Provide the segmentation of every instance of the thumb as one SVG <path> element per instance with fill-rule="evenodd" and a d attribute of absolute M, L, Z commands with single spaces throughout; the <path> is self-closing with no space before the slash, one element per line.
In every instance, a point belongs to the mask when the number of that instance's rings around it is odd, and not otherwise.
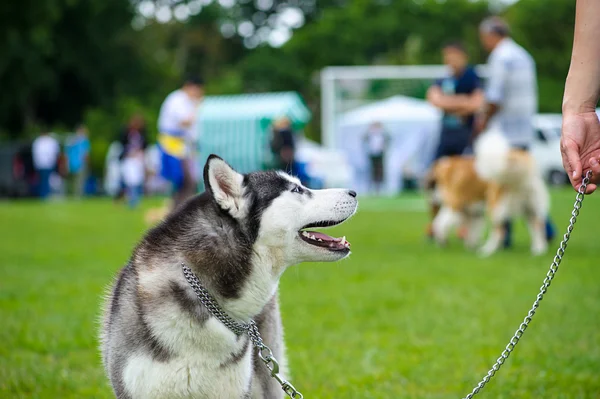
<path fill-rule="evenodd" d="M 572 141 L 563 141 L 561 148 L 562 157 L 563 161 L 563 165 L 574 188 L 577 189 L 580 184 L 582 179 L 581 177 L 582 169 L 581 160 L 579 154 L 578 146 Z"/>

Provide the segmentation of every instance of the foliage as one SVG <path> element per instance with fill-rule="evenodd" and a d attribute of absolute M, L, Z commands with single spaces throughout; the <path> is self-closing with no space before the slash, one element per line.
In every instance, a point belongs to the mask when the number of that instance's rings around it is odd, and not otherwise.
<path fill-rule="evenodd" d="M 184 22 L 159 23 L 151 19 L 144 19 L 134 10 L 143 0 L 26 0 L 0 3 L 0 73 L 2 90 L 0 97 L 0 136 L 13 137 L 31 135 L 47 127 L 56 130 L 69 130 L 83 119 L 93 126 L 91 139 L 108 142 L 114 134 L 114 130 L 127 116 L 122 113 L 124 104 L 134 102 L 141 112 L 154 119 L 164 95 L 178 86 L 184 73 L 199 72 L 207 82 L 207 93 L 217 94 L 264 91 L 297 90 L 304 96 L 315 117 L 308 130 L 313 137 L 319 138 L 319 70 L 329 65 L 401 64 L 440 64 L 439 46 L 449 39 L 463 39 L 474 62 L 485 62 L 486 56 L 479 44 L 477 30 L 478 22 L 488 14 L 488 1 L 456 0 L 449 1 L 429 0 L 319 0 L 231 1 L 227 8 L 215 2 L 200 1 L 203 5 L 199 13 L 192 15 Z M 538 66 L 541 111 L 559 112 L 563 85 L 569 62 L 573 28 L 575 2 L 559 0 L 520 0 L 504 14 L 513 28 L 514 38 L 533 54 Z M 295 33 L 280 49 L 249 39 L 281 27 L 276 17 L 289 8 L 300 9 L 304 16 L 301 26 L 287 27 Z M 199 3 L 199 0 L 178 0 L 169 2 L 174 7 L 183 4 Z M 250 37 L 239 29 L 242 23 L 252 23 Z M 375 83 L 372 92 L 388 93 L 384 86 Z M 165 4 L 159 0 L 153 0 L 157 7 Z"/>
<path fill-rule="evenodd" d="M 484 260 L 466 252 L 456 240 L 443 250 L 425 242 L 422 228 L 427 219 L 424 199 L 409 197 L 389 199 L 361 199 L 360 211 L 354 218 L 330 234 L 349 237 L 354 254 L 341 263 L 303 264 L 288 269 L 282 278 L 280 294 L 292 382 L 309 398 L 394 398 L 435 399 L 464 397 L 489 369 L 531 305 L 552 258 L 552 254 L 533 259 L 528 252 L 529 241 L 524 224 L 515 224 L 515 249 Z M 0 244 L 0 398 L 112 398 L 99 357 L 97 336 L 101 297 L 117 271 L 126 261 L 145 228 L 142 212 L 115 206 L 109 199 L 45 204 L 26 202 L 0 203 L 0 219 L 11 228 Z M 483 392 L 481 398 L 597 398 L 600 387 L 598 372 L 600 365 L 600 294 L 596 221 L 600 215 L 600 196 L 587 197 L 559 272 L 515 352 Z M 553 214 L 561 229 L 565 226 L 573 203 L 574 191 L 553 192 Z M 159 200 L 144 204 L 144 208 L 160 205 Z"/>
<path fill-rule="evenodd" d="M 0 98 L 0 123 L 8 131 L 18 132 L 31 124 L 41 123 L 45 125 L 65 124 L 71 126 L 81 121 L 83 111 L 90 106 L 109 106 L 115 96 L 125 93 L 142 95 L 142 85 L 157 77 L 148 72 L 148 67 L 139 56 L 135 42 L 136 33 L 131 31 L 130 24 L 133 13 L 128 3 L 121 0 L 90 1 L 86 0 L 52 0 L 36 1 L 27 0 L 20 2 L 2 2 L 0 26 L 5 34 L 1 35 L 0 74 L 2 78 L 3 94 Z"/>

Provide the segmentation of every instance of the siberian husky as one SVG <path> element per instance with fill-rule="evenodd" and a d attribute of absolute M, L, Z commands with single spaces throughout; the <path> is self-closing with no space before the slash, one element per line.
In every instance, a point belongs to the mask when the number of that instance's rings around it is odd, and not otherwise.
<path fill-rule="evenodd" d="M 350 255 L 350 244 L 343 238 L 336 238 L 306 229 L 339 225 L 356 212 L 358 202 L 354 191 L 343 189 L 309 190 L 293 177 L 281 172 L 257 172 L 244 175 L 238 173 L 219 157 L 211 154 L 204 168 L 205 192 L 189 200 L 147 233 L 134 251 L 128 263 L 120 272 L 106 301 L 101 336 L 102 359 L 116 397 L 120 399 L 217 398 L 283 398 L 283 391 L 257 357 L 247 334 L 236 335 L 204 307 L 185 278 L 182 269 L 183 265 L 189 267 L 224 312 L 240 323 L 255 322 L 264 340 L 280 363 L 281 374 L 286 375 L 283 335 L 277 295 L 279 278 L 287 267 L 303 262 L 337 261 Z"/>

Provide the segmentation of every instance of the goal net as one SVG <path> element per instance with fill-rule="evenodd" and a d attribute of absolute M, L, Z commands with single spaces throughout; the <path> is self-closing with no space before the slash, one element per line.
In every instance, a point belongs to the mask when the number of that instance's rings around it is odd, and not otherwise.
<path fill-rule="evenodd" d="M 393 194 L 401 190 L 403 182 L 410 178 L 420 178 L 429 165 L 439 134 L 439 111 L 425 101 L 426 90 L 438 79 L 449 76 L 449 69 L 443 65 L 417 65 L 415 66 L 379 66 L 327 67 L 321 71 L 321 114 L 322 142 L 325 147 L 340 150 L 346 153 L 350 165 L 355 172 L 354 185 L 360 191 L 369 192 L 369 159 L 366 151 L 364 138 L 367 130 L 372 123 L 379 122 L 391 137 L 391 141 L 386 151 L 384 166 L 384 193 Z M 486 76 L 484 66 L 476 66 L 480 77 Z"/>

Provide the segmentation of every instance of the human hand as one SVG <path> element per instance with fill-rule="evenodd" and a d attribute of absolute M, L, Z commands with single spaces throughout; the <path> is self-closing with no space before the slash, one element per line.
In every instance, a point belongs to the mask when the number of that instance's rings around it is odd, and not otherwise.
<path fill-rule="evenodd" d="M 187 128 L 193 125 L 195 121 L 195 117 L 192 113 L 192 115 L 182 121 L 181 124 L 182 127 Z"/>
<path fill-rule="evenodd" d="M 439 104 L 443 95 L 441 94 L 440 90 L 431 90 L 428 94 L 428 100 L 434 105 Z"/>
<path fill-rule="evenodd" d="M 589 111 L 580 113 L 565 113 L 563 116 L 561 142 L 560 145 L 562 155 L 563 165 L 569 177 L 572 186 L 577 190 L 581 185 L 584 173 L 591 169 L 593 174 L 592 178 L 586 189 L 586 195 L 595 191 L 600 180 L 600 123 L 594 109 Z"/>

